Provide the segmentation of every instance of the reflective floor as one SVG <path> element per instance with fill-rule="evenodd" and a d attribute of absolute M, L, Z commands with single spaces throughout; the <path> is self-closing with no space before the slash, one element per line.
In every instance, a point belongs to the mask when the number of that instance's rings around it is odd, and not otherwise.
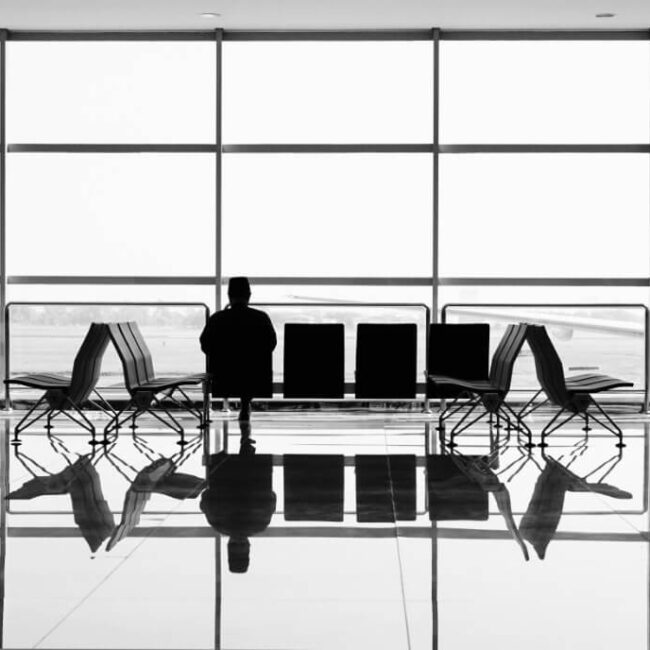
<path fill-rule="evenodd" d="M 549 448 L 528 453 L 512 438 L 480 428 L 460 436 L 454 454 L 441 453 L 434 418 L 419 414 L 254 413 L 249 428 L 217 413 L 207 440 L 195 436 L 181 452 L 175 437 L 144 421 L 134 439 L 127 428 L 113 445 L 92 452 L 84 434 L 59 424 L 49 439 L 41 429 L 24 434 L 21 447 L 8 445 L 13 419 L 3 419 L 2 471 L 2 646 L 9 648 L 200 648 L 257 649 L 351 648 L 484 649 L 601 648 L 650 649 L 648 619 L 650 596 L 648 494 L 648 423 L 641 416 L 621 415 L 627 446 L 620 452 L 612 435 L 594 428 L 586 442 L 579 427 L 552 434 Z M 530 423 L 536 433 L 548 416 L 540 415 Z"/>

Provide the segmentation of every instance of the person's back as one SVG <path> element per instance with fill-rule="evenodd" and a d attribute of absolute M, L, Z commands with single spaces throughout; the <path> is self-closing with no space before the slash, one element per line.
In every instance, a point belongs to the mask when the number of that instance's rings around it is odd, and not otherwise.
<path fill-rule="evenodd" d="M 201 348 L 208 357 L 208 370 L 212 376 L 212 394 L 216 397 L 238 397 L 242 399 L 242 417 L 248 417 L 251 397 L 272 396 L 272 352 L 277 342 L 275 331 L 269 317 L 265 312 L 249 307 L 250 287 L 246 278 L 232 278 L 229 284 L 229 293 L 230 303 L 228 307 L 212 315 L 200 337 Z"/>

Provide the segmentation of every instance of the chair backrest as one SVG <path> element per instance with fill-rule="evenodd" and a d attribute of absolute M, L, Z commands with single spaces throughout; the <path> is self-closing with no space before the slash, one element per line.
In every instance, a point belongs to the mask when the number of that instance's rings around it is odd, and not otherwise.
<path fill-rule="evenodd" d="M 550 401 L 557 405 L 564 405 L 568 398 L 563 366 L 558 354 L 547 332 L 546 328 L 542 325 L 528 325 L 527 340 L 535 359 L 536 373 L 540 385 Z"/>
<path fill-rule="evenodd" d="M 128 391 L 131 392 L 138 386 L 149 381 L 150 377 L 145 356 L 137 344 L 134 336 L 132 326 L 136 324 L 132 322 L 120 322 L 108 324 L 111 339 L 115 347 L 122 364 L 125 382 Z"/>
<path fill-rule="evenodd" d="M 136 322 L 133 321 L 126 323 L 126 327 L 144 362 L 145 372 L 148 380 L 153 380 L 155 377 L 152 355 Z"/>
<path fill-rule="evenodd" d="M 492 358 L 490 369 L 490 381 L 497 389 L 501 393 L 506 394 L 510 387 L 515 362 L 526 338 L 526 334 L 528 326 L 526 323 L 508 325 L 502 338 Z"/>
<path fill-rule="evenodd" d="M 100 375 L 102 359 L 110 339 L 107 323 L 92 323 L 74 359 L 70 387 L 68 397 L 77 404 L 87 399 L 96 385 Z"/>

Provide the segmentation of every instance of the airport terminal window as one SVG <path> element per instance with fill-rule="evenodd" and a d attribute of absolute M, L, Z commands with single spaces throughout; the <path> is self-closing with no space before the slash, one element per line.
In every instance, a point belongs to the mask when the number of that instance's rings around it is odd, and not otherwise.
<path fill-rule="evenodd" d="M 648 156 L 643 154 L 490 154 L 440 155 L 440 270 L 443 277 L 647 277 L 650 272 L 650 243 L 648 179 L 650 172 Z"/>
<path fill-rule="evenodd" d="M 214 143 L 216 93 L 214 43 L 140 42 L 10 42 L 7 69 L 7 136 L 10 143 Z"/>
<path fill-rule="evenodd" d="M 451 42 L 442 41 L 440 60 L 440 142 L 446 143 L 647 143 L 650 135 L 649 107 L 650 103 L 650 46 L 647 41 Z"/>
<path fill-rule="evenodd" d="M 216 157 L 212 154 L 10 153 L 7 157 L 7 271 L 9 275 L 116 275 L 214 278 L 218 257 L 224 277 L 236 274 L 292 278 L 314 277 L 430 278 L 430 285 L 421 289 L 430 298 L 434 257 L 438 254 L 440 277 L 562 278 L 642 278 L 650 275 L 649 163 L 647 154 L 546 154 L 530 152 L 523 154 L 441 154 L 438 196 L 434 197 L 431 153 L 223 153 L 222 240 L 216 243 Z M 444 41 L 440 43 L 440 142 L 466 144 L 647 144 L 650 140 L 650 43 L 646 41 Z M 223 143 L 244 144 L 431 144 L 433 140 L 433 45 L 431 41 L 231 42 L 223 43 Z M 216 55 L 214 42 L 8 42 L 7 78 L 7 142 L 12 143 L 215 144 L 216 135 Z M 369 294 L 368 286 L 319 286 L 320 299 Z M 440 239 L 433 243 L 433 200 L 439 200 Z M 171 284 L 151 289 L 160 299 L 177 294 Z M 54 287 L 65 299 L 80 287 Z M 406 298 L 417 286 L 394 288 Z M 494 289 L 516 296 L 518 287 Z M 277 290 L 292 296 L 292 285 Z M 449 288 L 440 288 L 440 305 Z"/>
<path fill-rule="evenodd" d="M 225 275 L 249 274 L 255 276 L 430 276 L 432 255 L 432 166 L 430 154 L 233 154 L 224 158 L 224 185 L 223 270 Z"/>
<path fill-rule="evenodd" d="M 211 275 L 215 267 L 214 178 L 215 160 L 212 154 L 42 154 L 23 153 L 12 155 L 7 170 L 7 267 L 9 275 Z"/>
<path fill-rule="evenodd" d="M 432 139 L 433 81 L 432 42 L 265 42 L 223 43 L 223 135 L 225 143 L 429 143 Z"/>

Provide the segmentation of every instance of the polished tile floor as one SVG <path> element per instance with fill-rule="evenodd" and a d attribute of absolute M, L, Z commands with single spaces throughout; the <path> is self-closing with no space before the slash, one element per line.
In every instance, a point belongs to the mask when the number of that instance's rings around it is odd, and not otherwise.
<path fill-rule="evenodd" d="M 550 448 L 529 454 L 513 440 L 493 439 L 481 428 L 462 436 L 454 453 L 441 454 L 433 419 L 418 413 L 265 413 L 254 413 L 249 428 L 217 413 L 208 439 L 193 438 L 182 453 L 174 437 L 145 422 L 134 439 L 126 429 L 114 445 L 91 452 L 86 436 L 64 425 L 54 427 L 52 439 L 34 428 L 17 448 L 7 444 L 14 419 L 4 418 L 2 526 L 2 647 L 298 649 L 310 648 L 527 649 L 568 648 L 650 650 L 648 619 L 650 593 L 648 495 L 648 421 L 641 416 L 621 416 L 627 444 L 620 454 L 611 435 L 594 429 L 586 443 L 579 428 L 553 435 Z M 543 414 L 532 422 L 535 432 L 544 420 Z"/>

